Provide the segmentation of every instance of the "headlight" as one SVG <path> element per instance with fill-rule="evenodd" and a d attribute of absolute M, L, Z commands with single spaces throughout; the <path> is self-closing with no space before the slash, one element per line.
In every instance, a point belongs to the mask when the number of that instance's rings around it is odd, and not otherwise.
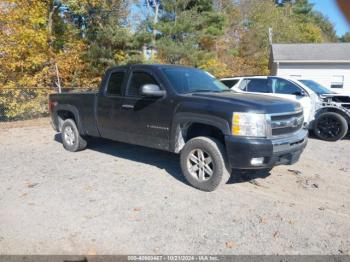
<path fill-rule="evenodd" d="M 266 137 L 267 131 L 267 125 L 266 116 L 265 114 L 247 113 L 233 113 L 232 122 L 232 135 L 237 136 L 261 137 Z"/>

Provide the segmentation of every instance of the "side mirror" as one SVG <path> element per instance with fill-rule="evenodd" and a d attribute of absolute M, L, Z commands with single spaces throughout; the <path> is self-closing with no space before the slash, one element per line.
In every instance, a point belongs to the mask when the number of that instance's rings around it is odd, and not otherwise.
<path fill-rule="evenodd" d="M 149 97 L 160 97 L 164 96 L 166 92 L 163 90 L 161 90 L 159 86 L 154 84 L 146 84 L 141 87 L 141 95 Z"/>

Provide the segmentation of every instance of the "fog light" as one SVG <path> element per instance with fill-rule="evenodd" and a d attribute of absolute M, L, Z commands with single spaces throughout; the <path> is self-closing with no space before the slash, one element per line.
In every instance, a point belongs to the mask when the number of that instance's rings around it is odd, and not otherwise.
<path fill-rule="evenodd" d="M 264 161 L 264 157 L 259 157 L 261 158 L 252 158 L 251 161 L 251 165 L 254 165 L 255 166 L 263 164 Z"/>

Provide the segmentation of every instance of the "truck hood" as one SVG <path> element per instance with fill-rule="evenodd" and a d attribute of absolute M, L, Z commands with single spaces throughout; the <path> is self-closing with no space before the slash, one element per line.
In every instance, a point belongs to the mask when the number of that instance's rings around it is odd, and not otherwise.
<path fill-rule="evenodd" d="M 228 103 L 233 105 L 239 108 L 244 112 L 255 112 L 272 114 L 275 113 L 292 112 L 301 110 L 302 108 L 300 104 L 291 100 L 270 96 L 266 95 L 252 94 L 243 93 L 225 92 L 216 93 L 214 92 L 204 92 L 202 93 L 193 93 L 191 97 L 196 97 L 215 101 L 216 102 Z"/>

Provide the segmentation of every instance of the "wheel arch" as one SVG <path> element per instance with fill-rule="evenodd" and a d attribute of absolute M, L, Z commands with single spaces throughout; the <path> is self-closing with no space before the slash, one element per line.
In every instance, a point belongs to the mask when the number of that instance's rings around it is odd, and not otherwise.
<path fill-rule="evenodd" d="M 225 120 L 221 118 L 213 116 L 204 115 L 189 113 L 178 113 L 174 118 L 171 130 L 170 147 L 170 151 L 177 153 L 179 153 L 185 144 L 188 140 L 194 137 L 201 136 L 210 136 L 216 138 L 224 144 L 224 136 L 230 134 L 229 123 Z"/>
<path fill-rule="evenodd" d="M 326 107 L 316 113 L 314 122 L 312 124 L 312 130 L 316 137 L 322 140 L 331 141 L 335 141 L 339 140 L 343 138 L 348 134 L 349 128 L 350 118 L 346 112 L 335 107 Z M 336 126 L 332 125 L 328 125 L 328 121 L 324 126 L 318 124 L 321 119 L 325 114 L 333 115 L 333 117 L 337 118 L 338 122 Z"/>
<path fill-rule="evenodd" d="M 345 118 L 349 126 L 350 122 L 350 112 L 346 112 L 348 111 L 339 107 L 325 106 L 327 107 L 323 107 L 318 110 L 315 115 L 315 119 L 317 119 L 322 113 L 329 112 L 337 113 Z"/>
<path fill-rule="evenodd" d="M 83 130 L 79 113 L 78 109 L 74 106 L 70 105 L 58 105 L 55 109 L 53 113 L 54 115 L 54 119 L 55 123 L 54 123 L 57 127 L 58 131 L 61 131 L 62 125 L 64 121 L 65 120 L 70 118 L 73 119 L 77 126 L 80 134 L 83 134 Z"/>

